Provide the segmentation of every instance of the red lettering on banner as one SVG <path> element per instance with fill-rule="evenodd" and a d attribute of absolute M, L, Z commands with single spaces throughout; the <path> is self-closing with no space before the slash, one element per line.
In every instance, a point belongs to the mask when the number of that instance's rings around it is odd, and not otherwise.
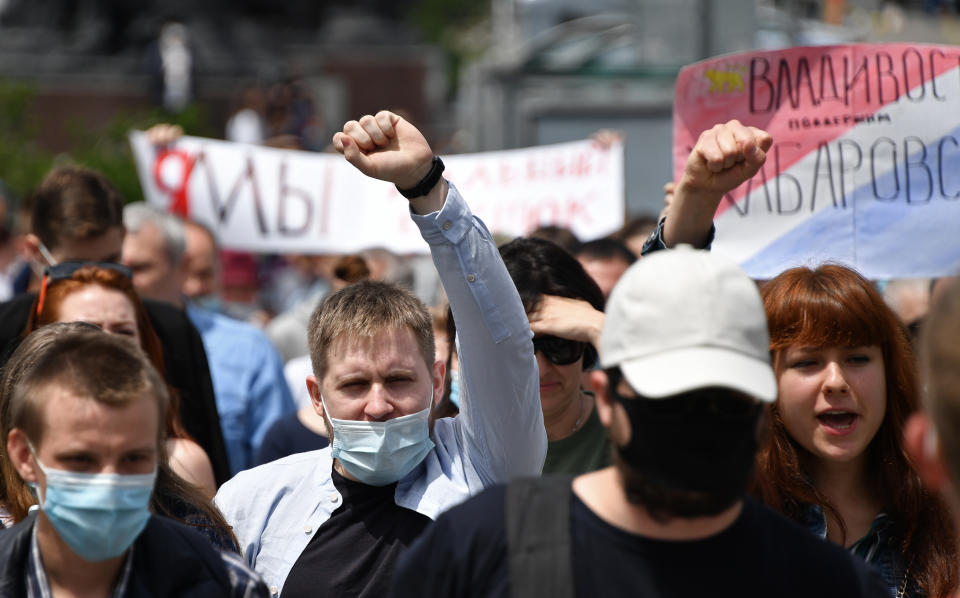
<path fill-rule="evenodd" d="M 571 228 L 574 222 L 580 221 L 583 224 L 592 221 L 591 214 L 586 201 L 581 201 L 581 198 L 571 197 L 566 204 L 566 211 L 564 227 Z"/>
<path fill-rule="evenodd" d="M 484 165 L 477 165 L 474 170 L 470 171 L 468 176 L 464 180 L 464 185 L 465 187 L 476 184 L 476 185 L 483 184 L 489 186 L 491 182 L 491 178 Z"/>
<path fill-rule="evenodd" d="M 510 162 L 505 160 L 500 162 L 499 171 L 500 177 L 499 177 L 501 185 L 512 185 L 517 179 L 516 173 L 513 168 Z"/>
<path fill-rule="evenodd" d="M 175 149 L 168 149 L 159 153 L 154 162 L 153 175 L 156 186 L 162 192 L 170 196 L 171 200 L 168 210 L 184 218 L 189 218 L 189 208 L 188 185 L 196 159 L 183 150 Z M 179 160 L 182 165 L 182 173 L 179 185 L 175 188 L 168 187 L 164 182 L 161 175 L 163 164 L 166 160 L 171 158 Z"/>

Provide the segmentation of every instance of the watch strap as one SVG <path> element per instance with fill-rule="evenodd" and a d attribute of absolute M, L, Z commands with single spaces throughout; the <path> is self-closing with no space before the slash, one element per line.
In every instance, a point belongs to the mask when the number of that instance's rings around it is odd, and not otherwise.
<path fill-rule="evenodd" d="M 430 171 L 413 188 L 405 189 L 401 189 L 398 185 L 396 188 L 399 193 L 409 200 L 428 194 L 438 182 L 445 168 L 445 165 L 439 156 L 433 156 L 432 165 Z"/>

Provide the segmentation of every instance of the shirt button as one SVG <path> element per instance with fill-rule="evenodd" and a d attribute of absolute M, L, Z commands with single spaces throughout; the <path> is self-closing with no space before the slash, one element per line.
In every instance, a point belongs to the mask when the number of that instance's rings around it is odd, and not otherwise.
<path fill-rule="evenodd" d="M 277 586 L 270 586 L 270 591 L 271 595 L 276 595 L 278 594 L 278 590 Z"/>
<path fill-rule="evenodd" d="M 472 283 L 476 281 L 476 275 L 471 273 L 467 277 L 468 282 Z"/>
<path fill-rule="evenodd" d="M 330 502 L 335 503 L 339 502 L 339 495 L 335 493 L 331 493 L 329 497 Z"/>
<path fill-rule="evenodd" d="M 452 228 L 452 223 L 449 221 L 445 221 L 442 226 L 443 230 L 450 230 L 451 226 Z"/>
<path fill-rule="evenodd" d="M 306 525 L 304 528 L 304 533 L 308 534 L 311 533 L 312 529 L 313 528 L 309 525 Z"/>

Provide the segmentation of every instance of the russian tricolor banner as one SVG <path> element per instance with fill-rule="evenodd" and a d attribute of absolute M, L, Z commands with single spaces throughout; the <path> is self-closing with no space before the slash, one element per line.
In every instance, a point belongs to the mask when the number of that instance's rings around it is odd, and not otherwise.
<path fill-rule="evenodd" d="M 736 259 L 753 278 L 767 279 L 790 267 L 832 261 L 850 265 L 869 278 L 929 277 L 956 274 L 960 266 L 960 48 L 928 45 L 867 44 L 798 48 L 727 55 L 690 65 L 678 76 L 674 114 L 674 172 L 676 181 L 700 132 L 718 123 L 734 119 L 769 131 L 775 142 L 760 173 L 725 197 L 715 216 L 717 232 L 714 250 Z"/>

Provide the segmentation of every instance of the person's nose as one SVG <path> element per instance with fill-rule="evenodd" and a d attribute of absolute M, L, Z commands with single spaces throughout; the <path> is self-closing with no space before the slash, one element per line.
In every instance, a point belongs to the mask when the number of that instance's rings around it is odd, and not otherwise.
<path fill-rule="evenodd" d="M 394 410 L 393 404 L 389 400 L 385 389 L 379 385 L 374 385 L 371 389 L 364 411 L 368 419 L 374 421 L 379 421 L 388 417 Z"/>
<path fill-rule="evenodd" d="M 826 364 L 824 372 L 824 382 L 823 387 L 825 394 L 831 395 L 838 394 L 845 394 L 849 392 L 849 387 L 844 375 L 843 369 L 840 363 L 835 361 L 831 361 Z"/>

